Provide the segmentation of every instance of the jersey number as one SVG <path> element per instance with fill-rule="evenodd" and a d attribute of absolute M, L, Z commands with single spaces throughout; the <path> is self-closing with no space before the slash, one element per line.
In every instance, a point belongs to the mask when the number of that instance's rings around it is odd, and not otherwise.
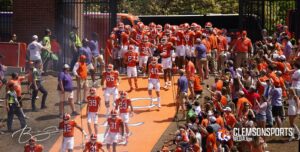
<path fill-rule="evenodd" d="M 90 100 L 89 102 L 89 106 L 97 106 L 97 104 L 96 100 Z"/>
<path fill-rule="evenodd" d="M 127 109 L 127 103 L 125 102 L 121 102 L 119 105 L 120 109 Z"/>
<path fill-rule="evenodd" d="M 71 132 L 71 126 L 69 124 L 65 124 L 64 127 L 64 132 Z"/>
<path fill-rule="evenodd" d="M 106 79 L 106 81 L 112 81 L 112 83 L 115 79 L 115 78 L 111 76 L 107 76 Z"/>

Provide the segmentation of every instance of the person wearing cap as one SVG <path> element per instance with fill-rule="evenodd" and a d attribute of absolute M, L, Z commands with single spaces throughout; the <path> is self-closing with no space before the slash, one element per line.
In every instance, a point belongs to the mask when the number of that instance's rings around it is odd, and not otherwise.
<path fill-rule="evenodd" d="M 14 32 L 14 34 L 12 34 L 11 41 L 10 39 L 9 43 L 17 43 L 17 36 Z"/>
<path fill-rule="evenodd" d="M 236 42 L 232 49 L 236 55 L 235 56 L 235 67 L 241 67 L 242 63 L 243 63 L 247 62 L 248 58 L 250 57 L 248 57 L 252 52 L 253 54 L 253 48 L 251 40 L 247 37 L 247 33 L 246 31 L 242 31 L 242 35 Z"/>
<path fill-rule="evenodd" d="M 42 64 L 42 56 L 41 58 L 42 49 L 46 49 L 43 45 L 38 42 L 38 37 L 37 35 L 33 35 L 32 38 L 32 42 L 28 45 L 27 49 L 29 54 L 29 60 L 33 62 L 34 62 L 36 67 L 40 64 Z"/>
<path fill-rule="evenodd" d="M 86 99 L 88 86 L 87 82 L 88 72 L 88 68 L 86 62 L 86 56 L 84 55 L 80 55 L 80 56 L 77 63 L 74 66 L 72 71 L 75 76 L 76 76 L 77 88 L 77 104 L 81 104 Z M 81 89 L 83 89 L 83 98 L 81 98 Z"/>
<path fill-rule="evenodd" d="M 186 114 L 185 109 L 186 111 L 185 102 L 189 101 L 188 100 L 187 96 L 188 90 L 188 80 L 184 74 L 184 70 L 182 69 L 180 69 L 179 72 L 180 77 L 178 78 L 177 82 L 178 88 L 177 86 L 176 106 L 176 113 L 175 118 L 177 118 L 177 115 L 179 111 L 180 106 L 183 112 L 183 119 L 187 119 L 184 117 L 186 117 L 185 114 Z"/>
<path fill-rule="evenodd" d="M 213 128 L 214 132 L 217 132 L 220 128 L 221 130 L 221 126 L 217 123 L 216 119 L 217 120 L 215 116 L 210 116 L 209 119 L 209 125 L 207 126 L 211 126 Z"/>
<path fill-rule="evenodd" d="M 67 113 L 65 113 L 63 117 L 63 121 L 60 122 L 58 128 L 63 131 L 63 138 L 62 143 L 61 152 L 67 152 L 65 151 L 72 152 L 74 148 L 74 144 L 75 139 L 74 138 L 74 134 L 75 128 L 79 129 L 85 136 L 87 136 L 86 132 L 73 120 L 69 120 L 71 119 L 71 116 Z"/>
<path fill-rule="evenodd" d="M 66 63 L 63 67 L 62 71 L 58 74 L 58 83 L 57 90 L 59 97 L 60 100 L 59 105 L 59 116 L 62 117 L 65 110 L 64 109 L 64 102 L 67 100 L 71 108 L 72 112 L 71 114 L 74 115 L 78 115 L 78 112 L 76 112 L 74 102 L 73 81 L 72 77 L 69 72 L 70 72 L 70 66 L 67 64 Z"/>
<path fill-rule="evenodd" d="M 117 111 L 113 109 L 110 113 L 111 117 L 108 118 L 107 121 L 108 124 L 104 134 L 104 140 L 107 145 L 106 146 L 108 151 L 111 151 L 111 144 L 113 148 L 112 152 L 117 152 L 116 148 L 119 141 L 121 139 L 120 134 L 121 133 L 123 139 L 125 139 L 124 136 L 124 124 L 122 120 L 122 119 L 117 116 Z"/>
<path fill-rule="evenodd" d="M 232 109 L 230 107 L 226 107 L 226 108 L 222 110 L 226 113 L 224 113 L 225 126 L 229 126 L 230 128 L 234 128 L 235 124 L 239 121 L 237 121 L 235 116 L 232 112 Z"/>
<path fill-rule="evenodd" d="M 44 87 L 42 83 L 42 69 L 43 65 L 41 64 L 39 64 L 37 68 L 33 67 L 32 70 L 32 83 L 31 87 L 32 91 L 32 100 L 31 98 L 32 110 L 33 112 L 37 112 L 37 111 L 35 103 L 39 91 L 43 94 L 41 104 L 41 109 L 45 109 L 47 108 L 46 103 L 47 98 L 48 94 L 47 90 Z"/>
<path fill-rule="evenodd" d="M 13 119 L 14 115 L 16 114 L 19 120 L 21 125 L 21 129 L 22 129 L 27 126 L 26 121 L 24 115 L 20 107 L 19 100 L 18 102 L 16 91 L 13 89 L 16 87 L 15 84 L 12 83 L 8 85 L 8 90 L 6 94 L 5 101 L 5 106 L 7 113 L 7 128 L 9 132 L 12 132 L 13 127 L 12 129 Z"/>
<path fill-rule="evenodd" d="M 87 38 L 84 38 L 82 41 L 82 47 L 80 47 L 78 51 L 79 55 L 79 56 L 84 55 L 86 58 L 86 60 L 85 60 L 88 71 L 89 73 L 90 71 L 91 78 L 93 83 L 93 87 L 94 87 L 98 86 L 96 85 L 95 76 L 95 69 L 92 63 L 93 58 L 91 50 L 89 46 L 89 42 Z"/>
<path fill-rule="evenodd" d="M 90 139 L 91 140 L 85 143 L 85 147 L 83 151 L 84 152 L 97 152 L 101 151 L 104 152 L 104 149 L 102 148 L 103 144 L 102 143 L 97 141 L 97 134 L 91 134 Z"/>
<path fill-rule="evenodd" d="M 104 70 L 104 64 L 105 64 L 104 62 L 103 53 L 100 53 L 99 44 L 98 39 L 99 41 L 99 37 L 98 33 L 94 32 L 91 35 L 91 40 L 89 42 L 89 48 L 91 49 L 92 55 L 92 61 L 93 65 L 95 68 L 95 72 L 98 72 L 98 67 L 97 69 L 98 65 L 97 64 L 101 65 L 100 66 L 100 70 L 99 73 L 102 73 Z M 101 74 L 100 77 L 101 79 Z"/>
<path fill-rule="evenodd" d="M 31 137 L 28 142 L 29 143 L 25 145 L 24 148 L 24 152 L 43 152 L 44 148 L 41 144 L 36 144 L 37 139 L 35 138 L 37 137 Z"/>
<path fill-rule="evenodd" d="M 243 108 L 244 103 L 248 103 L 252 108 L 252 105 L 250 101 L 245 97 L 245 93 L 243 91 L 239 91 L 238 94 L 237 109 L 237 114 L 241 113 Z"/>
<path fill-rule="evenodd" d="M 73 55 L 70 66 L 71 66 L 72 69 L 73 67 L 76 63 L 78 59 L 79 56 L 78 51 L 81 46 L 82 48 L 82 43 L 79 36 L 78 35 L 78 28 L 77 26 L 73 26 L 72 29 L 73 30 L 69 33 L 70 47 L 72 51 L 71 51 Z"/>
<path fill-rule="evenodd" d="M 208 66 L 206 53 L 207 49 L 205 45 L 202 42 L 200 38 L 197 38 L 196 41 L 195 49 L 196 59 L 196 64 L 198 68 L 200 79 L 201 77 L 201 82 L 202 82 L 206 79 L 208 78 L 209 69 Z M 205 69 L 205 74 L 204 72 Z"/>
<path fill-rule="evenodd" d="M 42 50 L 42 54 L 41 54 L 43 62 L 44 62 L 43 64 L 43 68 L 44 72 L 48 72 L 47 71 L 48 64 L 51 59 L 52 62 L 52 55 L 53 53 L 51 47 L 51 43 L 49 42 L 51 42 L 50 38 L 51 34 L 52 34 L 50 29 L 47 28 L 45 31 L 45 34 L 42 40 L 42 44 L 44 47 Z"/>

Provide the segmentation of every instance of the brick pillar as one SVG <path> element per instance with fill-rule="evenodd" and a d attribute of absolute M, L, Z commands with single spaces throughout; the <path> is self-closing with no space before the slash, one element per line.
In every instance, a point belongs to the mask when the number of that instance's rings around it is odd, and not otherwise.
<path fill-rule="evenodd" d="M 36 34 L 38 35 L 40 40 L 43 37 L 45 28 L 48 28 L 52 30 L 52 33 L 55 33 L 54 28 L 55 30 L 55 21 L 56 13 L 55 15 L 56 7 L 56 0 L 13 0 L 13 27 L 12 32 L 17 34 L 19 42 L 20 41 L 29 43 L 31 40 L 32 35 Z"/>

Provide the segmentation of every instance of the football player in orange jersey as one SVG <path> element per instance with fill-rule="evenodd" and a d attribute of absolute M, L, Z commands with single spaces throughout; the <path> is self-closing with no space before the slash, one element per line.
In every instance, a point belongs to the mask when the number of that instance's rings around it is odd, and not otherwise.
<path fill-rule="evenodd" d="M 120 91 L 120 98 L 116 100 L 116 105 L 115 109 L 120 111 L 120 116 L 122 120 L 124 123 L 124 124 L 126 131 L 126 135 L 128 138 L 129 134 L 129 129 L 128 124 L 130 115 L 131 116 L 133 116 L 133 107 L 131 103 L 131 100 L 127 98 L 127 93 L 124 91 Z M 130 107 L 130 112 L 129 110 Z"/>
<path fill-rule="evenodd" d="M 85 136 L 87 135 L 85 131 L 79 126 L 77 124 L 74 120 L 70 120 L 70 116 L 71 117 L 69 114 L 65 113 L 63 117 L 63 121 L 59 123 L 59 129 L 63 130 L 63 141 L 62 145 L 61 152 L 66 152 L 66 149 L 69 152 L 73 152 L 74 144 L 74 129 L 75 127 L 79 129 Z"/>
<path fill-rule="evenodd" d="M 91 123 L 92 121 L 94 124 L 94 130 L 96 135 L 98 132 L 98 112 L 100 109 L 100 104 L 101 98 L 97 95 L 96 94 L 96 88 L 90 88 L 90 96 L 87 97 L 87 100 L 88 104 L 86 110 L 87 108 L 87 119 L 89 134 L 92 134 Z"/>
<path fill-rule="evenodd" d="M 85 144 L 85 150 L 84 148 L 83 152 L 99 152 L 101 150 L 103 152 L 104 152 L 104 148 L 103 150 L 102 145 L 103 147 L 102 143 L 97 141 L 97 134 L 92 134 L 90 137 L 90 141 Z"/>
<path fill-rule="evenodd" d="M 42 145 L 38 144 L 36 144 L 36 139 L 35 137 L 31 137 L 31 139 L 29 139 L 29 144 L 26 144 L 24 147 L 24 152 L 42 152 L 43 150 L 44 149 Z"/>
<path fill-rule="evenodd" d="M 164 88 L 166 88 L 167 89 L 170 85 L 171 87 L 171 79 L 172 59 L 172 50 L 174 50 L 173 43 L 168 41 L 166 36 L 164 36 L 161 40 L 161 42 L 162 46 L 160 55 L 162 58 L 162 67 L 164 71 L 164 78 L 165 84 Z"/>
<path fill-rule="evenodd" d="M 146 68 L 149 56 L 153 55 L 152 54 L 151 49 L 152 45 L 149 41 L 149 40 L 148 36 L 144 36 L 142 41 L 143 42 L 139 43 L 139 67 L 141 70 L 144 76 L 145 76 L 146 72 Z"/>
<path fill-rule="evenodd" d="M 106 110 L 106 115 L 108 116 L 110 109 L 110 98 L 111 94 L 113 97 L 113 101 L 112 104 L 118 97 L 118 88 L 117 88 L 119 84 L 119 72 L 114 70 L 113 69 L 114 66 L 111 64 L 110 63 L 107 67 L 107 70 L 101 75 L 103 75 L 103 79 L 101 81 L 101 85 L 103 89 L 104 93 L 105 102 Z M 106 82 L 104 87 L 104 81 Z"/>
<path fill-rule="evenodd" d="M 123 61 L 126 66 L 127 64 L 127 70 L 128 82 L 130 86 L 130 91 L 133 90 L 132 83 L 132 77 L 133 77 L 136 89 L 138 88 L 137 81 L 137 69 L 136 65 L 138 61 L 138 53 L 134 51 L 134 47 L 133 45 L 129 45 L 128 53 L 127 51 L 124 55 L 125 57 L 124 56 L 124 61 Z"/>
<path fill-rule="evenodd" d="M 107 148 L 109 152 L 111 151 L 110 147 L 112 144 L 113 148 L 113 152 L 116 152 L 116 148 L 117 144 L 120 139 L 119 135 L 121 131 L 122 139 L 124 139 L 124 124 L 121 118 L 117 117 L 117 113 L 116 110 L 113 109 L 111 112 L 111 117 L 110 117 L 107 119 L 108 125 L 107 127 L 104 135 L 105 139 L 105 143 L 107 144 Z"/>
<path fill-rule="evenodd" d="M 148 77 L 149 75 L 148 82 L 148 93 L 151 99 L 151 104 L 149 105 L 153 105 L 152 91 L 154 87 L 155 88 L 157 97 L 158 106 L 160 109 L 160 86 L 159 73 L 161 73 L 163 72 L 162 68 L 163 69 L 162 65 L 157 63 L 157 60 L 159 60 L 155 57 L 153 57 L 151 62 L 152 63 L 148 65 Z"/>

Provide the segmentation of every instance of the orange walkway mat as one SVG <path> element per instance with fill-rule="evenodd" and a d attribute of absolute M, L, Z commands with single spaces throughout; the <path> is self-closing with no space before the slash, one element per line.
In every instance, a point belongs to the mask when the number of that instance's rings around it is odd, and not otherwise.
<path fill-rule="evenodd" d="M 142 125 L 138 126 L 133 126 L 129 127 L 130 131 L 132 134 L 128 139 L 127 145 L 118 145 L 117 150 L 119 152 L 150 152 L 154 146 L 165 130 L 169 125 L 172 120 L 175 113 L 175 106 L 174 102 L 175 94 L 173 94 L 177 89 L 175 85 L 167 90 L 161 88 L 160 95 L 161 93 L 161 107 L 159 111 L 157 107 L 149 109 L 136 109 L 134 112 L 134 116 L 130 118 L 130 124 L 143 123 Z M 144 78 L 138 78 L 139 89 L 133 91 L 128 94 L 129 98 L 148 98 L 148 90 L 147 92 L 148 79 Z M 77 129 L 75 129 L 75 145 L 74 152 L 83 152 L 82 143 L 85 143 L 85 139 L 82 136 L 81 132 Z M 99 125 L 107 121 L 105 117 L 104 118 L 105 109 L 103 93 L 101 87 L 97 91 L 101 98 L 101 107 L 99 119 Z M 81 123 L 84 130 L 88 132 L 87 126 L 86 113 L 86 105 L 82 105 L 84 106 L 81 111 L 82 115 L 82 120 L 79 116 L 74 119 L 81 127 Z M 62 133 L 60 136 L 52 147 L 50 152 L 59 152 L 62 144 Z M 122 78 L 119 88 L 119 90 L 129 90 L 129 85 L 126 78 Z M 138 100 L 133 102 L 133 106 L 146 106 L 150 104 L 150 100 Z M 99 130 L 100 134 L 104 134 L 105 128 L 101 126 Z M 163 88 L 164 82 L 161 78 L 160 83 Z M 153 97 L 156 97 L 155 91 L 152 91 Z M 174 83 L 177 79 L 177 77 L 174 77 Z M 102 147 L 106 150 L 106 146 Z"/>

